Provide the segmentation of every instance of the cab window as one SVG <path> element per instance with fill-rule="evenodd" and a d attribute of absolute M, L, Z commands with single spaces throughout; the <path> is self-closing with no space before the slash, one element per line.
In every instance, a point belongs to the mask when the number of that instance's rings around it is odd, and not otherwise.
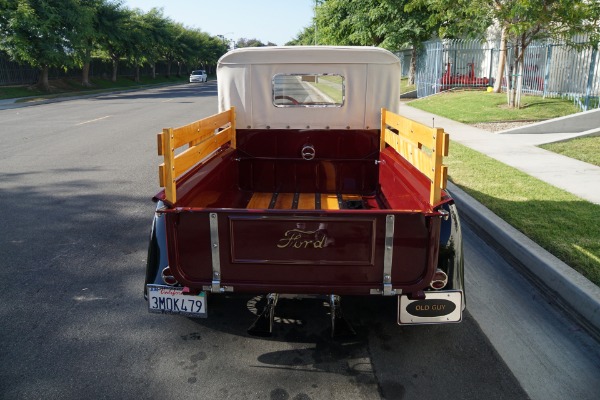
<path fill-rule="evenodd" d="M 277 107 L 340 107 L 344 105 L 345 91 L 345 80 L 343 76 L 335 74 L 317 74 L 278 74 L 273 77 L 272 84 L 273 104 Z"/>

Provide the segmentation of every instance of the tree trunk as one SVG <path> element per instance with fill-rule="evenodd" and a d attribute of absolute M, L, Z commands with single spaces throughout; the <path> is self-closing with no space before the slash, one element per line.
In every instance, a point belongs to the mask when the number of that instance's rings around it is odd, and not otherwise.
<path fill-rule="evenodd" d="M 151 65 L 151 71 L 152 71 L 151 73 L 152 79 L 156 79 L 156 64 L 154 61 Z"/>
<path fill-rule="evenodd" d="M 523 86 L 524 64 L 524 60 L 525 52 L 527 45 L 525 41 L 525 37 L 522 37 L 519 53 L 519 57 L 517 59 L 517 63 L 518 67 L 516 91 L 515 108 L 521 108 L 521 98 Z"/>
<path fill-rule="evenodd" d="M 117 79 L 118 59 L 119 58 L 113 58 L 112 62 L 113 66 L 112 72 L 112 76 L 111 81 L 116 83 Z"/>
<path fill-rule="evenodd" d="M 41 90 L 47 92 L 50 90 L 49 81 L 48 74 L 49 76 L 49 66 L 44 64 L 41 68 L 40 74 L 38 82 L 36 86 Z"/>
<path fill-rule="evenodd" d="M 514 47 L 514 56 L 513 58 L 514 62 L 511 69 L 509 78 L 511 81 L 509 97 L 509 108 L 516 108 L 516 89 L 517 83 L 515 79 L 518 73 L 519 67 L 518 63 L 519 59 L 519 45 L 518 40 Z"/>
<path fill-rule="evenodd" d="M 82 71 L 82 86 L 86 87 L 90 87 L 91 85 L 89 81 L 90 62 L 88 61 L 86 61 L 83 66 Z"/>
<path fill-rule="evenodd" d="M 500 93 L 502 89 L 502 79 L 503 79 L 506 60 L 507 44 L 507 36 L 506 29 L 507 28 L 503 27 L 501 33 L 499 57 L 496 75 L 493 90 L 494 93 Z"/>
<path fill-rule="evenodd" d="M 417 49 L 414 45 L 411 51 L 411 56 L 409 72 L 409 77 L 408 81 L 409 85 L 414 85 L 415 83 L 416 78 L 417 56 Z"/>
<path fill-rule="evenodd" d="M 515 99 L 515 103 L 514 107 L 518 109 L 519 108 L 521 108 L 521 97 L 523 85 L 523 73 L 524 71 L 523 60 L 521 60 L 517 62 L 518 67 L 517 72 L 518 70 L 516 82 Z"/>
<path fill-rule="evenodd" d="M 172 63 L 169 59 L 167 62 L 167 68 L 166 77 L 169 78 L 170 78 L 171 74 L 171 65 Z"/>
<path fill-rule="evenodd" d="M 135 72 L 134 81 L 139 83 L 140 81 L 140 69 L 139 65 L 136 65 L 135 68 Z"/>

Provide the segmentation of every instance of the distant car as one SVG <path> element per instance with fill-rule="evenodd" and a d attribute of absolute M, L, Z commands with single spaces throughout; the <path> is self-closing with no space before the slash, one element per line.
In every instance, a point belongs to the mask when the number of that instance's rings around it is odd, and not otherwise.
<path fill-rule="evenodd" d="M 194 70 L 190 75 L 189 81 L 190 83 L 195 82 L 207 82 L 207 75 L 205 70 Z"/>

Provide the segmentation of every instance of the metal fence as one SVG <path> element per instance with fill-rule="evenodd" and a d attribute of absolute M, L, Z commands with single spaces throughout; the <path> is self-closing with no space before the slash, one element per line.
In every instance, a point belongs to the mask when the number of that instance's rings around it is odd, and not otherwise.
<path fill-rule="evenodd" d="M 0 52 L 0 86 L 19 85 L 24 85 L 33 84 L 37 82 L 40 70 L 27 65 L 17 63 L 9 60 L 8 56 Z M 90 65 L 89 78 L 110 78 L 112 75 L 112 62 L 101 59 L 92 59 Z M 80 77 L 82 73 L 81 69 L 75 68 L 66 69 L 52 68 L 49 72 L 49 79 L 70 78 L 76 78 Z M 118 76 L 123 77 L 133 77 L 135 74 L 135 69 L 124 62 L 120 62 L 117 69 Z M 167 65 L 166 61 L 161 61 L 156 63 L 156 74 L 159 76 L 166 75 L 167 69 Z M 150 65 L 146 65 L 140 69 L 140 76 L 150 76 L 152 72 Z M 176 75 L 178 72 L 178 65 L 174 62 L 171 68 L 171 75 Z M 182 73 L 189 73 L 189 68 L 183 65 Z"/>
<path fill-rule="evenodd" d="M 525 52 L 522 82 L 523 86 L 523 93 L 551 97 L 565 97 L 571 99 L 583 110 L 600 108 L 600 47 L 592 48 L 583 46 L 579 49 L 556 43 L 532 43 Z M 498 66 L 499 50 L 499 43 L 473 40 L 439 40 L 426 42 L 418 57 L 416 78 L 417 96 L 423 97 L 454 88 L 472 88 L 493 86 Z M 411 50 L 405 50 L 399 53 L 401 59 L 403 76 L 408 75 L 408 69 L 403 66 L 409 64 Z M 507 67 L 501 85 L 505 91 L 507 79 L 514 79 L 516 74 Z M 511 64 L 514 55 L 510 46 L 507 50 L 507 66 Z"/>

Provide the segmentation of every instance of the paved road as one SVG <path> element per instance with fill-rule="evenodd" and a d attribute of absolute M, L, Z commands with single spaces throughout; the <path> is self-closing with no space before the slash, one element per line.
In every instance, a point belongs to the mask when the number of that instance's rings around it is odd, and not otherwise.
<path fill-rule="evenodd" d="M 394 299 L 345 299 L 345 313 L 358 331 L 357 337 L 346 342 L 328 339 L 326 310 L 318 300 L 281 300 L 277 312 L 280 318 L 273 338 L 250 338 L 245 331 L 253 319 L 253 311 L 260 298 L 237 296 L 211 298 L 208 320 L 148 314 L 142 293 L 147 240 L 153 211 L 151 197 L 157 190 L 157 163 L 155 135 L 162 127 L 181 125 L 216 112 L 216 83 L 189 85 L 0 111 L 0 204 L 4 205 L 0 218 L 0 277 L 3 283 L 0 314 L 0 399 L 160 398 L 361 399 L 441 398 L 486 399 L 565 398 L 564 393 L 579 399 L 593 398 L 599 391 L 600 361 L 598 345 L 551 305 L 466 225 L 465 244 L 469 309 L 460 325 L 399 327 L 394 324 L 395 306 Z"/>

